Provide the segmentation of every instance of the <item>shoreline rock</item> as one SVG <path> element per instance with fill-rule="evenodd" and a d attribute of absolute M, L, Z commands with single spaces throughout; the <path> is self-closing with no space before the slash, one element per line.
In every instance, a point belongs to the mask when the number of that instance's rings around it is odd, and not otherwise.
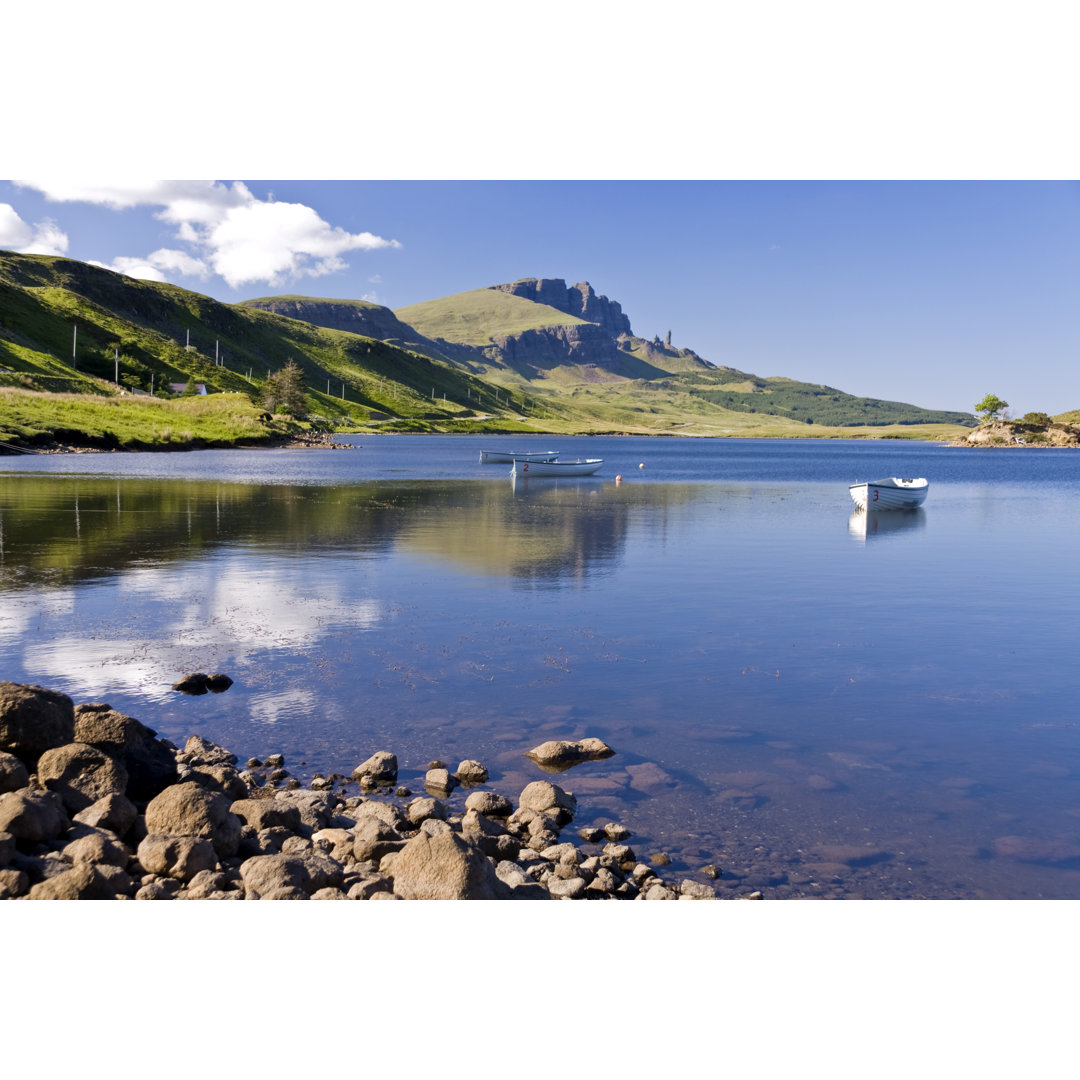
<path fill-rule="evenodd" d="M 140 723 L 102 704 L 75 708 L 68 697 L 39 687 L 2 683 L 0 691 L 0 899 L 717 899 L 714 888 L 697 880 L 666 881 L 624 842 L 630 830 L 612 824 L 586 848 L 560 836 L 578 811 L 574 794 L 543 779 L 526 784 L 517 800 L 477 787 L 466 797 L 464 814 L 454 813 L 435 791 L 419 797 L 384 786 L 397 770 L 396 756 L 382 750 L 355 770 L 368 783 L 356 797 L 323 785 L 302 790 L 285 772 L 280 754 L 238 772 L 234 753 L 194 735 L 181 750 Z M 134 748 L 157 763 L 170 762 L 151 782 L 124 767 Z M 457 770 L 470 785 L 486 782 L 487 768 L 480 762 L 467 760 Z M 456 781 L 446 768 L 432 768 L 446 784 L 445 798 Z M 93 743 L 76 740 L 75 716 L 81 718 L 80 736 L 97 735 Z"/>

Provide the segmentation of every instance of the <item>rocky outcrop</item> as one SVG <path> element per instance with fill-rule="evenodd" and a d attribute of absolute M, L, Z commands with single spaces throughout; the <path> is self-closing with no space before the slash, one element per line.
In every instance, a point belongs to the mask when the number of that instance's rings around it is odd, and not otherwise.
<path fill-rule="evenodd" d="M 980 447 L 1051 447 L 1074 448 L 1080 447 L 1080 429 L 1072 425 L 1054 422 L 1043 425 L 1026 424 L 1020 421 L 998 421 L 982 424 L 964 436 L 954 441 L 953 445 Z"/>
<path fill-rule="evenodd" d="M 542 378 L 545 372 L 570 365 L 580 367 L 583 377 L 592 381 L 662 377 L 666 372 L 621 350 L 615 340 L 599 326 L 587 323 L 529 329 L 515 335 L 492 335 L 492 344 L 483 351 L 488 360 L 499 361 L 529 379 Z"/>
<path fill-rule="evenodd" d="M 528 278 L 489 287 L 540 304 L 585 322 L 531 329 L 515 335 L 492 334 L 492 344 L 483 348 L 442 340 L 432 340 L 404 322 L 389 309 L 360 301 L 286 297 L 246 301 L 244 306 L 254 307 L 317 325 L 373 338 L 472 370 L 486 363 L 505 365 L 527 379 L 541 379 L 552 369 L 577 366 L 583 380 L 599 382 L 620 379 L 654 379 L 673 372 L 712 366 L 690 351 L 670 348 L 670 330 L 666 346 L 635 337 L 620 304 L 596 292 L 588 281 L 568 286 L 565 280 Z"/>
<path fill-rule="evenodd" d="M 598 325 L 610 337 L 632 334 L 629 318 L 623 313 L 620 304 L 596 293 L 587 281 L 568 287 L 563 279 L 524 279 L 490 287 L 495 290 L 524 298 Z"/>

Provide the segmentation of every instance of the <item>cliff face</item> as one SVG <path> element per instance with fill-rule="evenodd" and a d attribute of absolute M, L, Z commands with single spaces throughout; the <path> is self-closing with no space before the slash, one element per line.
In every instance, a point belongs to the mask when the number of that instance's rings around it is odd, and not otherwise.
<path fill-rule="evenodd" d="M 522 297 L 596 324 L 613 337 L 632 334 L 629 318 L 622 312 L 621 305 L 595 292 L 587 281 L 568 287 L 563 279 L 523 279 L 515 282 L 490 287 L 495 290 Z"/>
<path fill-rule="evenodd" d="M 272 298 L 264 300 L 245 301 L 245 305 L 331 329 L 348 332 L 387 341 L 406 341 L 419 338 L 417 332 L 400 321 L 390 309 L 376 305 L 367 305 L 303 298 Z"/>
<path fill-rule="evenodd" d="M 633 379 L 661 377 L 667 372 L 621 350 L 614 339 L 601 327 L 590 323 L 527 330 L 512 336 L 494 335 L 491 347 L 483 350 L 489 359 L 499 361 L 529 379 L 543 378 L 543 373 L 559 367 L 577 366 L 588 381 L 599 381 L 611 377 Z"/>

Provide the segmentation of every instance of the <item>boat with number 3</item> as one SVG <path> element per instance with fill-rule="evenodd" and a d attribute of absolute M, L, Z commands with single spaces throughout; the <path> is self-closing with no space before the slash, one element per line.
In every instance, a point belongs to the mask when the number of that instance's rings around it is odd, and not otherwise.
<path fill-rule="evenodd" d="M 863 509 L 879 510 L 910 509 L 922 506 L 928 492 L 928 481 L 924 478 L 899 478 L 893 477 L 880 480 L 853 484 L 848 487 L 854 504 Z"/>

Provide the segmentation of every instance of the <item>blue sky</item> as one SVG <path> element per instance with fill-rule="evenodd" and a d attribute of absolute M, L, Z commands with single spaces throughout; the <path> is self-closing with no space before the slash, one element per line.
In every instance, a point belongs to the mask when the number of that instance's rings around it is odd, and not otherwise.
<path fill-rule="evenodd" d="M 715 363 L 835 386 L 846 391 L 940 408 L 969 410 L 987 392 L 997 393 L 1018 412 L 1080 408 L 1080 245 L 1080 184 L 1070 181 L 856 181 L 528 180 L 83 182 L 22 180 L 0 182 L 0 248 L 56 253 L 175 284 L 230 302 L 283 292 L 372 300 L 392 308 L 523 277 L 554 277 L 585 282 L 622 305 L 638 335 L 664 335 Z"/>

